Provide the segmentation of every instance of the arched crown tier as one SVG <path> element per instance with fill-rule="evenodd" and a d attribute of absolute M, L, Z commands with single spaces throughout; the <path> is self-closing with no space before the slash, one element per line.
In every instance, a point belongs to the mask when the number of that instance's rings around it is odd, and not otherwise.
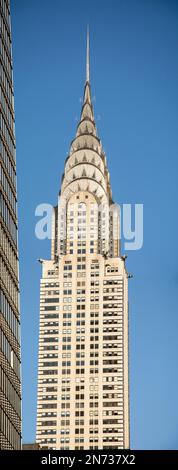
<path fill-rule="evenodd" d="M 98 136 L 95 122 L 92 102 L 91 97 L 91 90 L 89 81 L 86 81 L 80 120 L 78 124 L 75 138 L 72 141 L 70 146 L 69 155 L 66 160 L 64 173 L 61 184 L 61 195 L 65 192 L 75 191 L 78 186 L 81 186 L 82 190 L 86 190 L 87 186 L 89 185 L 92 191 L 95 190 L 101 198 L 101 192 L 105 194 L 110 202 L 112 198 L 110 183 L 110 179 L 105 156 L 102 146 L 102 144 Z"/>

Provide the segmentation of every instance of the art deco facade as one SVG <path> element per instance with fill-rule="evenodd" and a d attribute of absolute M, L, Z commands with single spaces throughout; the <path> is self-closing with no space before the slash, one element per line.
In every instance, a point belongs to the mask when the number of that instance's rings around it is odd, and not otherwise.
<path fill-rule="evenodd" d="M 20 352 L 19 329 L 19 292 L 18 269 L 17 223 L 16 196 L 16 172 L 15 149 L 13 90 L 10 17 L 9 4 L 9 0 L 0 0 L 0 449 L 10 449 L 8 450 L 20 449 L 21 445 L 21 400 L 20 377 Z"/>
<path fill-rule="evenodd" d="M 129 448 L 129 399 L 128 376 L 128 278 L 124 258 L 120 256 L 119 235 L 119 212 L 113 204 L 109 175 L 105 154 L 98 136 L 94 118 L 89 77 L 89 40 L 88 38 L 87 65 L 87 74 L 80 120 L 66 160 L 58 203 L 53 212 L 53 230 L 51 260 L 42 260 L 42 274 L 40 296 L 40 316 L 37 427 L 36 440 L 42 448 L 61 449 L 118 449 Z"/>

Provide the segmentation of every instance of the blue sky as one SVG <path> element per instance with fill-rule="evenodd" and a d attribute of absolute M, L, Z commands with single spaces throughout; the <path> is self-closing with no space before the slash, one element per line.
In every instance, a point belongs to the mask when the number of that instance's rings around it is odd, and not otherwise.
<path fill-rule="evenodd" d="M 85 76 L 86 24 L 90 23 L 91 45 L 91 83 L 97 127 L 106 153 L 110 174 L 114 200 L 120 203 L 142 203 L 144 207 L 144 245 L 140 251 L 130 251 L 127 262 L 128 271 L 134 274 L 129 290 L 130 310 L 130 387 L 131 409 L 131 449 L 178 449 L 178 376 L 177 369 L 178 343 L 177 339 L 178 323 L 177 295 L 178 291 L 178 261 L 177 238 L 178 226 L 177 209 L 178 187 L 177 183 L 178 165 L 178 58 L 177 54 L 178 34 L 178 2 L 171 0 L 116 0 L 91 2 L 51 0 L 11 0 L 15 96 L 18 186 L 19 239 L 20 257 L 22 340 L 23 416 L 23 437 L 26 442 L 35 440 L 37 359 L 38 337 L 40 265 L 37 258 L 50 258 L 50 242 L 35 239 L 35 207 L 42 202 L 56 204 L 65 158 L 75 131 L 80 112 Z"/>

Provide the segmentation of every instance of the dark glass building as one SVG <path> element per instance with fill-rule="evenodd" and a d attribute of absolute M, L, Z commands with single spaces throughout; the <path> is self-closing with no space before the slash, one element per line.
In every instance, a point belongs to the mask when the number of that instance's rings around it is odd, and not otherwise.
<path fill-rule="evenodd" d="M 21 396 L 20 373 L 20 343 L 19 332 L 20 328 L 19 313 L 19 290 L 18 267 L 17 221 L 16 167 L 15 152 L 16 154 L 14 126 L 14 104 L 13 83 L 10 16 L 10 4 L 9 0 L 0 0 L 0 449 L 6 449 L 13 450 L 21 448 Z"/>

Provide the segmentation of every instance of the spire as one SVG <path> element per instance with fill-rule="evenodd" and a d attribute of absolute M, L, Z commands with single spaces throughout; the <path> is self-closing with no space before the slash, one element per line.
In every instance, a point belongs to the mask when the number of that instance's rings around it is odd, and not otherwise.
<path fill-rule="evenodd" d="M 90 78 L 90 70 L 89 55 L 89 26 L 87 26 L 87 46 L 86 61 L 86 82 L 89 82 Z"/>
<path fill-rule="evenodd" d="M 108 178 L 108 173 L 106 159 L 100 139 L 97 134 L 97 130 L 95 122 L 91 96 L 90 77 L 90 68 L 89 57 L 90 53 L 89 46 L 89 27 L 87 27 L 86 62 L 86 79 L 84 89 L 84 95 L 81 113 L 75 137 L 71 143 L 69 153 L 66 159 L 64 176 L 61 187 L 61 194 L 68 198 L 73 193 L 77 191 L 88 191 L 100 198 L 107 197 L 111 200 L 112 198 L 110 184 Z M 80 179 L 80 186 L 77 184 Z"/>

